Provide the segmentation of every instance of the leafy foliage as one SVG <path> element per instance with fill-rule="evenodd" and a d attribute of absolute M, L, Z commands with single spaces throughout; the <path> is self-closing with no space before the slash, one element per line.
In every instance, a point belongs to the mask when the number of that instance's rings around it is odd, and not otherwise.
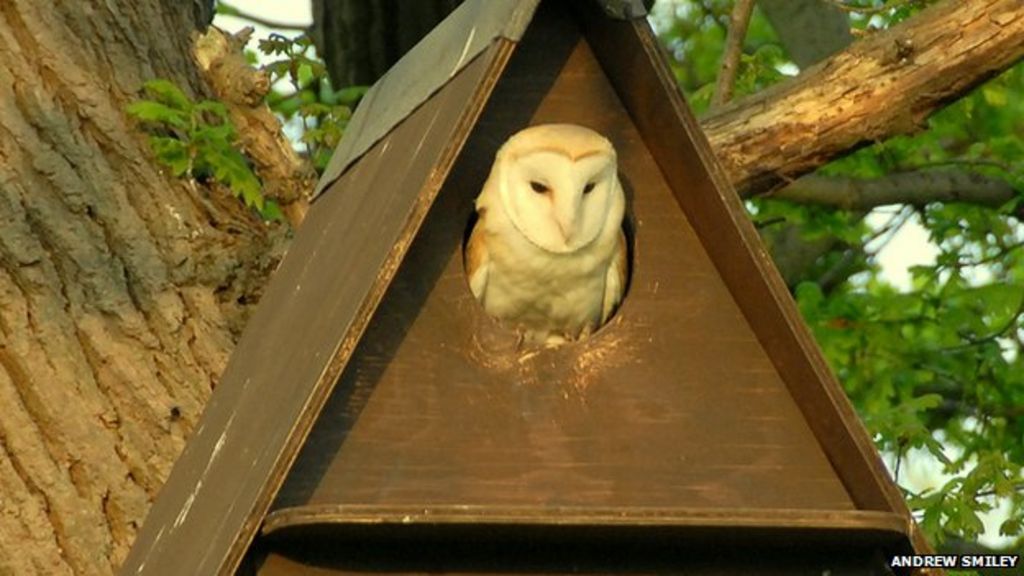
<path fill-rule="evenodd" d="M 210 178 L 223 184 L 266 219 L 280 219 L 282 214 L 277 203 L 262 196 L 262 184 L 237 144 L 237 134 L 224 105 L 211 99 L 195 103 L 169 81 L 157 79 L 144 84 L 147 97 L 132 104 L 126 110 L 143 123 L 150 133 L 150 145 L 158 161 L 169 168 L 175 176 L 204 180 Z M 305 35 L 292 38 L 274 34 L 259 43 L 259 49 L 263 54 L 281 57 L 264 66 L 274 84 L 289 83 L 291 90 L 276 90 L 267 95 L 267 103 L 285 122 L 297 118 L 302 126 L 300 141 L 305 144 L 308 157 L 319 173 L 324 170 L 345 129 L 355 106 L 368 89 L 360 86 L 332 89 L 323 63 L 313 53 L 313 42 Z M 255 54 L 249 53 L 251 61 L 256 62 Z"/>
<path fill-rule="evenodd" d="M 938 252 L 934 263 L 913 268 L 910 290 L 898 291 L 884 281 L 877 267 L 816 302 L 801 298 L 802 307 L 835 368 L 885 450 L 901 455 L 912 447 L 926 447 L 952 477 L 937 489 L 909 493 L 909 504 L 922 513 L 922 527 L 938 541 L 947 533 L 974 539 L 981 531 L 979 513 L 990 510 L 998 500 L 1009 502 L 1013 510 L 999 529 L 1004 536 L 1020 536 L 1024 512 L 1024 328 L 1024 228 L 1020 220 L 1022 195 L 1000 208 L 938 202 L 902 208 L 921 222 Z M 829 173 L 864 176 L 936 165 L 949 165 L 1004 178 L 1019 191 L 1024 190 L 1024 145 L 1018 135 L 1024 131 L 1024 65 L 1019 65 L 932 117 L 922 134 L 896 138 L 861 151 L 826 168 Z M 857 350 L 840 350 L 826 326 L 842 318 L 856 327 L 860 342 Z M 902 425 L 876 417 L 910 402 L 917 394 L 934 400 Z"/>
<path fill-rule="evenodd" d="M 236 145 L 237 135 L 224 104 L 209 100 L 194 102 L 168 80 L 156 79 L 145 83 L 144 88 L 149 98 L 137 101 L 128 106 L 127 112 L 142 122 L 150 133 L 149 142 L 157 160 L 172 171 L 172 175 L 200 180 L 212 179 L 224 185 L 249 206 L 257 210 L 266 219 L 278 219 L 281 214 L 277 204 L 263 197 L 259 180 L 253 172 L 246 158 Z"/>
<path fill-rule="evenodd" d="M 663 2 L 656 5 L 655 22 L 661 39 L 672 56 L 673 68 L 677 81 L 686 94 L 691 106 L 697 114 L 705 113 L 710 102 L 727 31 L 732 2 L 728 0 L 706 0 L 697 2 Z M 779 81 L 785 76 L 779 71 L 788 61 L 775 33 L 761 11 L 755 7 L 746 36 L 734 93 L 736 98 L 753 93 Z"/>
<path fill-rule="evenodd" d="M 264 69 L 270 73 L 273 83 L 284 79 L 292 89 L 288 92 L 275 91 L 268 95 L 267 104 L 286 121 L 297 117 L 303 128 L 301 140 L 306 146 L 308 154 L 319 173 L 324 170 L 345 129 L 355 107 L 366 91 L 368 87 L 356 86 L 335 90 L 332 86 L 324 65 L 313 53 L 314 47 L 308 36 L 302 35 L 295 38 L 289 38 L 279 34 L 272 34 L 269 38 L 260 41 L 259 48 L 265 55 L 282 57 L 266 65 Z"/>
<path fill-rule="evenodd" d="M 1001 535 L 1016 537 L 1015 549 L 1024 548 L 1024 472 L 1024 224 L 1024 74 L 1022 63 L 932 117 L 923 132 L 875 144 L 821 169 L 827 175 L 855 178 L 881 178 L 893 172 L 940 166 L 1004 179 L 1019 192 L 1015 200 L 999 208 L 959 203 L 924 202 L 920 205 L 889 207 L 881 225 L 861 214 L 761 198 L 748 205 L 759 221 L 783 221 L 799 226 L 804 240 L 833 239 L 833 247 L 816 261 L 793 288 L 801 312 L 881 450 L 894 461 L 893 470 L 924 530 L 936 544 L 950 536 L 974 540 L 983 530 L 981 514 L 1002 503 L 1011 509 L 999 528 Z M 723 0 L 661 2 L 654 20 L 673 59 L 673 68 L 681 86 L 698 112 L 707 108 L 723 47 L 730 3 Z M 765 17 L 754 11 L 737 82 L 737 98 L 780 81 L 791 68 Z M 895 286 L 878 264 L 878 255 L 899 230 L 914 225 L 924 228 L 937 254 L 934 260 L 912 268 L 910 286 Z M 910 17 L 932 1 L 912 0 L 835 0 L 849 12 L 851 26 L 865 35 Z M 913 486 L 906 474 L 909 461 L 935 463 L 930 487 Z"/>

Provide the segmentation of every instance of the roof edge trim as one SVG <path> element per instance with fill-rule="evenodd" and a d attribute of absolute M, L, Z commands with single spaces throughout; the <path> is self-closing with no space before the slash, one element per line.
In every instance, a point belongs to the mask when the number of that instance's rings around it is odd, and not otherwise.
<path fill-rule="evenodd" d="M 359 105 L 314 192 L 314 199 L 337 180 L 368 150 L 455 76 L 498 38 L 505 38 L 514 42 L 521 39 L 541 0 L 471 0 L 465 2 L 445 19 L 372 86 Z"/>

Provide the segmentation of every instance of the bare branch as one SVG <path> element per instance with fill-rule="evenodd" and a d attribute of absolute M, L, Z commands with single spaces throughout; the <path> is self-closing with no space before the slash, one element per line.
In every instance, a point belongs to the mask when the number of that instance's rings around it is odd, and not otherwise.
<path fill-rule="evenodd" d="M 711 104 L 715 107 L 722 105 L 731 100 L 740 61 L 743 50 L 743 42 L 746 35 L 753 7 L 753 0 L 735 0 L 730 19 L 730 23 L 715 91 Z"/>
<path fill-rule="evenodd" d="M 875 207 L 893 204 L 902 204 L 918 206 L 933 202 L 964 202 L 991 207 L 998 207 L 1015 197 L 1016 191 L 1004 180 L 975 173 L 943 168 L 924 168 L 914 171 L 891 174 L 885 177 L 868 180 L 823 176 L 815 174 L 804 176 L 771 195 L 771 197 L 806 204 L 818 204 L 865 214 Z M 840 243 L 833 238 L 821 238 L 809 241 L 803 238 L 798 228 L 790 224 L 774 225 L 760 230 L 771 251 L 777 267 L 788 285 L 792 286 L 807 278 L 808 271 L 822 255 L 838 248 Z M 823 286 L 834 285 L 856 270 L 856 259 L 863 254 L 863 247 L 847 247 L 842 259 L 818 280 Z M 900 227 L 913 212 L 902 211 L 879 234 L 891 234 Z"/>
<path fill-rule="evenodd" d="M 261 17 L 251 13 L 246 12 L 236 7 L 221 0 L 218 5 L 218 9 L 222 14 L 235 17 L 263 26 L 274 29 L 281 30 L 305 32 L 307 27 L 286 22 L 277 21 Z"/>
<path fill-rule="evenodd" d="M 252 69 L 240 51 L 252 30 L 243 31 L 234 37 L 212 26 L 195 43 L 194 51 L 199 68 L 216 95 L 227 107 L 232 121 L 238 129 L 241 143 L 263 185 L 263 194 L 279 203 L 286 217 L 295 229 L 302 221 L 309 206 L 309 197 L 315 183 L 315 172 L 310 164 L 299 157 L 282 133 L 280 122 L 264 102 L 264 97 L 269 89 L 269 79 L 265 73 Z"/>
<path fill-rule="evenodd" d="M 828 0 L 831 4 L 846 12 L 865 14 L 876 14 L 892 10 L 904 5 L 911 4 L 920 0 L 898 0 L 875 7 L 869 6 L 862 6 L 853 4 L 849 4 L 840 0 Z"/>
<path fill-rule="evenodd" d="M 881 178 L 870 180 L 823 176 L 815 174 L 807 175 L 772 193 L 772 197 L 800 203 L 825 205 L 847 210 L 867 211 L 878 206 L 898 204 L 923 205 L 932 202 L 964 202 L 992 207 L 998 207 L 1011 200 L 1016 194 L 1012 186 L 1004 180 L 972 172 L 939 168 L 925 168 L 918 170 L 891 174 Z"/>
<path fill-rule="evenodd" d="M 1024 16 L 1019 0 L 979 0 L 968 2 L 945 0 L 890 29 L 857 42 L 845 50 L 811 68 L 794 79 L 716 110 L 702 122 L 710 141 L 725 166 L 728 176 L 744 196 L 772 189 L 864 144 L 920 129 L 928 115 L 1024 57 Z"/>

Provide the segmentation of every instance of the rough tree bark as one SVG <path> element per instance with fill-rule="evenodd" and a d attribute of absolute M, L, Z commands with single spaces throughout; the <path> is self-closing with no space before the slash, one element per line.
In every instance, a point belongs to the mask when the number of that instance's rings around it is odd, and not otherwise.
<path fill-rule="evenodd" d="M 197 3 L 3 0 L 0 4 L 0 411 L 0 574 L 108 574 L 121 562 L 154 496 L 183 445 L 227 359 L 245 319 L 246 303 L 255 299 L 271 260 L 272 241 L 266 227 L 231 197 L 166 176 L 151 162 L 144 139 L 124 114 L 125 104 L 138 97 L 143 80 L 161 76 L 200 93 L 202 89 L 190 53 L 189 33 L 208 19 Z"/>
<path fill-rule="evenodd" d="M 148 78 L 162 77 L 202 94 L 187 34 L 205 21 L 204 0 L 183 3 L 171 0 L 47 2 L 1 0 L 0 5 L 0 455 L 0 574 L 107 574 L 117 567 L 216 381 L 274 260 L 276 241 L 249 211 L 220 191 L 171 179 L 152 163 L 143 138 L 122 112 Z M 967 4 L 950 0 L 901 28 L 855 45 L 791 84 L 726 109 L 708 122 L 709 134 L 743 190 L 754 190 L 754 183 L 788 178 L 861 142 L 913 127 L 931 109 L 1018 59 L 1024 50 L 1024 15 L 1020 0 L 979 0 Z"/>

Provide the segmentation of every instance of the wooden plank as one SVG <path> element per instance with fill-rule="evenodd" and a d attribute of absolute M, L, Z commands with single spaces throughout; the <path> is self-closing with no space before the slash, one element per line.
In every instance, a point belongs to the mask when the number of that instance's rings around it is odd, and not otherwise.
<path fill-rule="evenodd" d="M 852 511 L 754 510 L 650 509 L 623 514 L 621 510 L 565 509 L 556 514 L 530 515 L 517 508 L 481 510 L 461 507 L 429 508 L 413 514 L 401 509 L 326 507 L 293 508 L 270 515 L 266 528 L 274 552 L 259 574 L 278 574 L 302 567 L 312 573 L 339 574 L 367 570 L 392 573 L 462 570 L 474 573 L 521 571 L 550 572 L 573 567 L 578 571 L 597 573 L 652 570 L 692 574 L 803 573 L 808 566 L 817 566 L 816 576 L 824 573 L 841 574 L 847 562 L 859 568 L 851 574 L 884 574 L 882 566 L 889 555 L 910 553 L 907 520 L 894 513 Z"/>
<path fill-rule="evenodd" d="M 296 538 L 319 532 L 330 537 L 369 537 L 373 533 L 384 533 L 400 538 L 440 528 L 463 526 L 469 531 L 474 526 L 522 528 L 523 534 L 546 525 L 568 529 L 601 527 L 644 528 L 656 527 L 677 528 L 683 533 L 706 528 L 760 531 L 792 538 L 794 530 L 822 532 L 821 539 L 874 538 L 891 543 L 909 536 L 908 519 L 891 512 L 845 510 L 838 511 L 806 510 L 675 508 L 635 508 L 555 507 L 542 511 L 521 507 L 442 506 L 423 508 L 412 512 L 406 507 L 331 505 L 312 505 L 282 509 L 269 514 L 261 532 L 270 537 Z"/>
<path fill-rule="evenodd" d="M 290 465 L 400 262 L 477 116 L 508 53 L 508 43 L 500 40 L 461 72 L 436 95 L 371 150 L 369 158 L 348 174 L 347 187 L 317 202 L 272 281 L 243 336 L 188 445 L 171 474 L 122 569 L 122 574 L 228 574 L 234 571 Z"/>
<path fill-rule="evenodd" d="M 893 574 L 886 566 L 889 553 L 907 553 L 905 536 L 867 530 L 823 530 L 794 526 L 782 530 L 729 526 L 613 526 L 597 524 L 570 527 L 541 524 L 530 526 L 493 526 L 465 523 L 441 526 L 407 526 L 389 532 L 386 527 L 361 525 L 359 537 L 334 530 L 318 532 L 312 529 L 276 543 L 274 549 L 256 563 L 253 572 L 262 576 L 281 575 L 466 573 L 471 574 L 685 574 L 731 576 L 738 574 L 821 576 L 877 576 Z"/>
<path fill-rule="evenodd" d="M 568 15 L 549 3 L 542 6 L 507 69 L 372 322 L 284 486 L 273 509 L 306 504 L 406 506 L 408 510 L 443 505 L 486 507 L 523 506 L 558 521 L 559 506 L 639 508 L 680 507 L 844 510 L 854 507 L 761 345 L 749 327 L 624 109 Z M 517 349 L 515 334 L 489 319 L 469 292 L 463 267 L 461 246 L 475 196 L 486 177 L 495 151 L 507 136 L 530 123 L 565 121 L 588 125 L 607 135 L 618 148 L 622 178 L 630 197 L 633 268 L 630 290 L 613 321 L 588 340 L 551 350 Z"/>
<path fill-rule="evenodd" d="M 586 547 L 575 546 L 554 550 L 549 546 L 531 545 L 508 549 L 464 545 L 441 547 L 428 543 L 412 551 L 404 550 L 387 556 L 374 549 L 341 549 L 332 554 L 328 552 L 310 561 L 304 558 L 279 554 L 271 554 L 257 572 L 260 576 L 325 576 L 378 574 L 379 563 L 371 556 L 375 552 L 381 555 L 388 574 L 401 575 L 445 573 L 520 575 L 576 575 L 583 573 L 594 575 L 629 573 L 637 576 L 661 574 L 685 574 L 693 576 L 735 576 L 742 573 L 766 576 L 892 576 L 881 560 L 871 557 L 871 551 L 854 550 L 854 555 L 844 556 L 832 550 L 814 551 L 799 556 L 769 550 L 740 548 L 725 550 L 715 550 L 713 559 L 710 551 L 652 549 L 643 545 L 606 545 Z M 751 558 L 760 559 L 755 573 L 750 570 Z"/>

